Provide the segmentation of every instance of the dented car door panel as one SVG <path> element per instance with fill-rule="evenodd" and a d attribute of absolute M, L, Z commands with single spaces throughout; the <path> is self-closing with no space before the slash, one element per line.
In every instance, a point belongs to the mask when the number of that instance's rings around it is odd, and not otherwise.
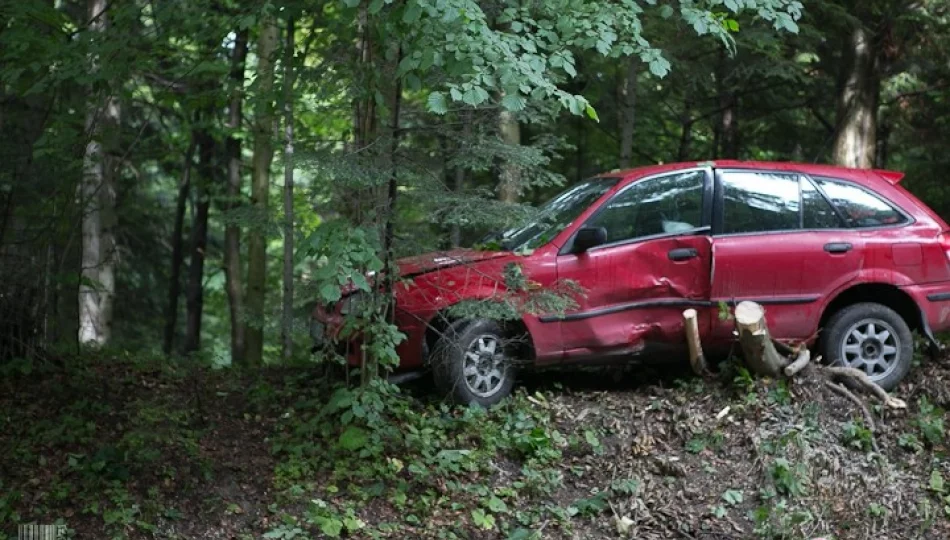
<path fill-rule="evenodd" d="M 649 342 L 671 342 L 680 340 L 683 332 L 682 311 L 690 307 L 701 309 L 708 307 L 709 289 L 710 242 L 708 236 L 697 235 L 652 240 L 574 255 L 562 255 L 558 262 L 559 279 L 573 279 L 587 291 L 586 297 L 581 298 L 577 309 L 564 315 L 559 322 L 565 349 L 565 359 L 598 354 L 623 354 L 640 352 Z M 708 317 L 703 317 L 700 324 L 708 324 Z"/>

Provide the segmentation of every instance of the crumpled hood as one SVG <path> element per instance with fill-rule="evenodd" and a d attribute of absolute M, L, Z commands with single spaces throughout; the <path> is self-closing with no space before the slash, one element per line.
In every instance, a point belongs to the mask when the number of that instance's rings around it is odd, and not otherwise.
<path fill-rule="evenodd" d="M 400 277 L 407 278 L 440 269 L 510 256 L 512 253 L 501 251 L 481 251 L 469 249 L 458 249 L 449 251 L 433 252 L 411 257 L 400 259 L 397 262 L 400 272 Z"/>

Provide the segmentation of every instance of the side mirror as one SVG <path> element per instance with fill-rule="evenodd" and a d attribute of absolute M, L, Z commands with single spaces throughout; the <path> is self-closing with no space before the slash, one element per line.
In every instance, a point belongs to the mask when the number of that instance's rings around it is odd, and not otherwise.
<path fill-rule="evenodd" d="M 603 227 L 585 227 L 578 230 L 573 241 L 572 252 L 577 253 L 584 252 L 594 247 L 607 243 L 607 230 Z"/>

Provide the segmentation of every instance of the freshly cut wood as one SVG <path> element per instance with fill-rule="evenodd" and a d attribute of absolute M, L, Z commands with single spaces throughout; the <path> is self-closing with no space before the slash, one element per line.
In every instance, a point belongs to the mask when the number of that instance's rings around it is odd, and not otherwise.
<path fill-rule="evenodd" d="M 787 377 L 792 377 L 806 367 L 810 361 L 810 352 L 806 346 L 802 345 L 799 350 L 797 358 L 794 361 L 784 368 L 784 372 Z"/>
<path fill-rule="evenodd" d="M 695 373 L 704 377 L 710 374 L 703 352 L 700 339 L 697 320 L 697 311 L 694 309 L 688 309 L 683 312 L 684 325 L 689 351 L 690 363 Z"/>
<path fill-rule="evenodd" d="M 765 322 L 765 311 L 761 305 L 750 301 L 743 301 L 736 306 L 734 314 L 739 340 L 747 366 L 754 372 L 759 375 L 774 377 L 780 376 L 784 367 L 789 363 L 788 359 L 780 354 L 776 349 Z"/>

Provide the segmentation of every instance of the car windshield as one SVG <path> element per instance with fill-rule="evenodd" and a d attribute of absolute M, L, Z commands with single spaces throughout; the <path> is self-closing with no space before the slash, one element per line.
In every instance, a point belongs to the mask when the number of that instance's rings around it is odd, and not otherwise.
<path fill-rule="evenodd" d="M 532 220 L 522 225 L 489 236 L 486 241 L 500 243 L 502 249 L 515 251 L 540 247 L 552 239 L 579 216 L 585 210 L 618 182 L 620 178 L 595 178 L 571 187 L 540 207 Z"/>

